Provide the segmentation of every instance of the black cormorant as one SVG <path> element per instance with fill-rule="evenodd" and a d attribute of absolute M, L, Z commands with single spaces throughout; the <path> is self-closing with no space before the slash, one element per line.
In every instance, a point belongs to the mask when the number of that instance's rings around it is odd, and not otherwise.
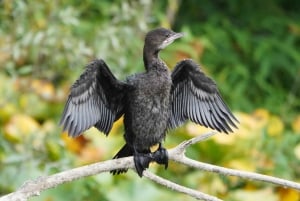
<path fill-rule="evenodd" d="M 95 60 L 88 64 L 85 70 L 71 87 L 69 96 L 64 109 L 61 121 L 60 123 L 70 136 L 74 137 L 78 136 L 83 132 L 93 126 L 108 136 L 114 122 L 124 115 L 124 122 L 125 132 L 124 136 L 126 143 L 120 151 L 116 154 L 114 158 L 119 158 L 133 155 L 137 173 L 141 176 L 144 169 L 147 168 L 150 162 L 154 161 L 167 167 L 168 163 L 168 157 L 167 152 L 161 145 L 168 129 L 176 128 L 188 120 L 213 129 L 227 133 L 232 132 L 231 126 L 236 127 L 237 120 L 233 115 L 222 99 L 215 82 L 210 78 L 206 76 L 197 64 L 191 59 L 182 60 L 177 64 L 171 73 L 166 65 L 158 56 L 159 51 L 163 49 L 177 39 L 184 35 L 164 28 L 158 28 L 147 33 L 144 46 L 143 57 L 146 72 L 141 73 L 129 76 L 124 82 L 117 80 L 103 60 Z M 154 152 L 150 152 L 150 147 L 159 144 L 158 150 Z M 112 173 L 116 174 L 127 171 L 123 169 L 112 171 Z"/>

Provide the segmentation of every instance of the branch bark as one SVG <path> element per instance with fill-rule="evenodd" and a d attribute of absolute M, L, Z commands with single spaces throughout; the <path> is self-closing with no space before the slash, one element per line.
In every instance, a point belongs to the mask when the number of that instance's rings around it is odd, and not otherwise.
<path fill-rule="evenodd" d="M 111 171 L 112 170 L 124 168 L 134 169 L 133 157 L 128 157 L 117 159 L 104 161 L 68 170 L 48 176 L 38 178 L 34 180 L 30 180 L 26 182 L 16 191 L 7 195 L 0 197 L 0 201 L 25 201 L 34 196 L 38 196 L 44 190 L 55 187 L 61 184 L 85 177 Z M 168 150 L 169 159 L 182 164 L 199 169 L 220 174 L 240 177 L 246 179 L 261 181 L 285 187 L 286 188 L 292 188 L 300 191 L 300 184 L 295 182 L 290 181 L 270 176 L 244 171 L 230 169 L 196 161 L 186 157 L 185 152 L 186 148 L 191 145 L 204 140 L 216 134 L 215 132 L 209 132 L 211 133 L 204 134 L 183 142 L 174 148 Z M 143 172 L 143 176 L 159 184 L 179 192 L 184 193 L 198 199 L 210 201 L 220 201 L 220 199 L 192 189 L 185 187 L 162 178 L 146 170 Z"/>
<path fill-rule="evenodd" d="M 198 136 L 189 140 L 185 141 L 176 147 L 172 149 L 168 150 L 169 155 L 169 159 L 182 164 L 202 170 L 206 171 L 213 172 L 227 176 L 236 176 L 245 179 L 260 181 L 270 183 L 281 186 L 285 188 L 292 188 L 296 190 L 300 191 L 300 183 L 298 183 L 291 181 L 271 176 L 245 171 L 226 168 L 197 161 L 196 161 L 185 156 L 185 151 L 187 147 L 198 142 L 203 140 L 203 138 L 205 138 L 210 137 L 211 133 L 210 133 L 199 136 Z"/>

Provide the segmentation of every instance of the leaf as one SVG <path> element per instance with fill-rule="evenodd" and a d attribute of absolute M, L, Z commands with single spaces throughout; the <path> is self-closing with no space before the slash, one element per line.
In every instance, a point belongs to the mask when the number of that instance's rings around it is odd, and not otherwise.
<path fill-rule="evenodd" d="M 297 159 L 300 160 L 300 144 L 299 144 L 295 147 L 294 152 L 294 153 Z"/>
<path fill-rule="evenodd" d="M 268 122 L 270 118 L 270 112 L 268 110 L 261 108 L 254 110 L 253 117 L 255 118 L 257 126 L 260 127 L 260 128 L 265 126 Z"/>
<path fill-rule="evenodd" d="M 235 133 L 228 134 L 230 135 L 224 134 L 223 133 L 213 138 L 214 141 L 219 144 L 228 145 L 233 145 L 237 142 L 236 138 L 237 140 L 237 135 L 239 134 L 233 134 Z"/>
<path fill-rule="evenodd" d="M 277 201 L 279 200 L 277 195 L 275 194 L 271 188 L 264 188 L 266 189 L 256 190 L 238 190 L 232 193 L 231 199 L 227 199 L 230 200 L 234 200 L 249 201 L 262 200 L 273 201 Z"/>
<path fill-rule="evenodd" d="M 207 132 L 212 130 L 203 126 L 198 125 L 192 122 L 188 122 L 185 127 L 186 129 L 186 130 L 190 136 L 197 136 L 201 134 Z"/>
<path fill-rule="evenodd" d="M 237 118 L 240 122 L 241 123 L 237 125 L 239 129 L 235 129 L 235 134 L 237 138 L 246 139 L 255 139 L 262 132 L 260 132 L 264 127 L 267 124 L 269 116 L 269 112 L 267 110 L 263 109 L 257 109 L 259 110 L 255 110 L 253 114 L 249 114 L 241 112 L 235 114 Z"/>
<path fill-rule="evenodd" d="M 34 79 L 31 83 L 31 86 L 30 86 L 33 91 L 43 98 L 47 100 L 51 100 L 54 99 L 55 95 L 55 90 L 53 84 L 50 82 L 43 80 Z"/>
<path fill-rule="evenodd" d="M 235 160 L 231 160 L 227 165 L 229 167 L 234 169 L 243 170 L 251 172 L 255 172 L 256 169 L 255 164 L 253 164 L 251 160 L 245 159 L 233 159 Z"/>
<path fill-rule="evenodd" d="M 80 165 L 85 164 L 87 164 L 99 161 L 101 160 L 103 156 L 103 152 L 100 148 L 91 146 L 88 146 L 81 150 L 79 159 L 78 160 Z"/>
<path fill-rule="evenodd" d="M 31 117 L 27 115 L 21 114 L 17 114 L 13 116 L 12 117 L 6 125 L 5 123 L 4 130 L 4 137 L 8 140 L 12 142 L 21 142 L 23 137 L 25 137 L 38 131 L 40 127 L 39 123 L 34 119 Z"/>
<path fill-rule="evenodd" d="M 300 115 L 298 115 L 292 123 L 292 128 L 295 133 L 300 133 Z"/>
<path fill-rule="evenodd" d="M 89 141 L 90 140 L 86 139 L 83 135 L 81 135 L 75 138 L 69 137 L 67 133 L 65 131 L 61 136 L 68 150 L 74 153 L 79 154 L 85 147 Z"/>
<path fill-rule="evenodd" d="M 110 135 L 113 135 L 117 133 L 120 133 L 120 128 L 122 128 L 123 124 L 123 116 L 115 122 L 114 123 L 110 132 Z"/>
<path fill-rule="evenodd" d="M 280 197 L 280 201 L 298 201 L 300 200 L 300 196 L 299 192 L 293 189 L 289 189 L 280 187 L 278 190 L 278 192 Z"/>
<path fill-rule="evenodd" d="M 268 135 L 273 136 L 278 136 L 282 134 L 284 129 L 284 124 L 281 119 L 277 116 L 272 116 L 270 119 L 270 120 L 267 127 L 267 131 Z"/>
<path fill-rule="evenodd" d="M 1 123 L 8 121 L 12 115 L 14 115 L 17 111 L 17 109 L 14 104 L 10 103 L 6 103 L 2 104 L 0 102 L 0 122 L 3 122 Z"/>
<path fill-rule="evenodd" d="M 46 144 L 46 149 L 48 153 L 48 157 L 52 160 L 55 161 L 59 160 L 61 155 L 60 152 L 60 148 L 57 142 L 52 140 L 47 140 L 45 146 Z"/>

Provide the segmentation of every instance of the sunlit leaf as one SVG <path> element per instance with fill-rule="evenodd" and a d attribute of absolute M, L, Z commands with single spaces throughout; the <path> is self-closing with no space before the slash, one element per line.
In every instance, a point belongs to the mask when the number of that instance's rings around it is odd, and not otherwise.
<path fill-rule="evenodd" d="M 55 141 L 51 140 L 47 140 L 45 144 L 49 159 L 53 160 L 54 161 L 58 160 L 61 157 L 59 144 Z"/>
<path fill-rule="evenodd" d="M 236 159 L 229 161 L 230 162 L 226 165 L 229 167 L 235 169 L 243 170 L 253 172 L 255 172 L 256 168 L 255 164 L 253 164 L 253 162 L 249 160 L 238 158 L 240 159 Z"/>
<path fill-rule="evenodd" d="M 0 122 L 4 122 L 3 123 L 9 120 L 9 119 L 13 114 L 17 113 L 17 109 L 15 105 L 11 103 L 6 103 L 2 105 L 1 104 L 0 102 Z"/>
<path fill-rule="evenodd" d="M 220 144 L 229 145 L 233 145 L 233 144 L 237 143 L 237 135 L 239 134 L 236 134 L 232 133 L 228 135 L 223 133 L 221 133 L 221 134 L 214 137 L 213 139 L 216 143 Z"/>
<path fill-rule="evenodd" d="M 299 201 L 300 199 L 300 195 L 299 191 L 292 189 L 288 188 L 284 188 L 280 187 L 278 190 L 278 192 L 280 197 L 280 201 Z"/>
<path fill-rule="evenodd" d="M 32 80 L 31 85 L 32 90 L 43 98 L 47 100 L 49 100 L 53 99 L 55 95 L 55 91 L 54 87 L 52 83 L 44 80 L 42 80 L 34 79 L 36 80 Z"/>
<path fill-rule="evenodd" d="M 265 188 L 267 189 L 255 190 L 238 190 L 232 193 L 231 199 L 228 200 L 236 200 L 249 201 L 264 200 L 273 201 L 277 201 L 279 200 L 278 195 L 275 194 L 271 188 Z"/>
<path fill-rule="evenodd" d="M 21 142 L 23 137 L 27 135 L 36 133 L 40 127 L 39 123 L 36 120 L 29 116 L 22 114 L 15 114 L 17 115 L 13 115 L 9 121 L 9 122 L 6 123 L 4 127 L 4 137 L 8 140 L 14 142 Z"/>
<path fill-rule="evenodd" d="M 267 127 L 267 133 L 271 136 L 278 136 L 282 134 L 284 128 L 284 124 L 280 118 L 276 116 L 272 116 L 270 119 L 270 120 Z"/>
<path fill-rule="evenodd" d="M 298 160 L 300 160 L 300 144 L 299 143 L 296 147 L 295 146 L 294 153 Z"/>
<path fill-rule="evenodd" d="M 89 140 L 84 137 L 84 135 L 81 135 L 75 138 L 69 137 L 67 133 L 65 131 L 61 136 L 66 146 L 66 148 L 72 152 L 79 154 L 85 147 L 89 141 Z"/>
<path fill-rule="evenodd" d="M 91 146 L 88 146 L 81 150 L 78 160 L 79 163 L 82 164 L 87 164 L 95 162 L 97 162 L 101 161 L 103 153 L 100 148 Z"/>
<path fill-rule="evenodd" d="M 260 114 L 255 113 L 257 112 L 257 111 L 256 110 L 253 114 L 249 114 L 240 112 L 236 114 L 237 117 L 240 122 L 241 123 L 237 125 L 239 129 L 235 129 L 236 136 L 237 138 L 248 139 L 252 139 L 257 138 L 258 135 L 260 135 L 261 130 L 265 125 L 267 122 L 267 120 L 261 117 Z M 262 112 L 263 115 L 268 114 L 266 110 L 266 112 L 262 110 L 260 111 L 258 111 L 259 113 Z"/>
<path fill-rule="evenodd" d="M 120 129 L 123 125 L 123 116 L 115 122 L 114 123 L 110 132 L 110 136 L 112 134 L 113 135 L 120 132 Z"/>
<path fill-rule="evenodd" d="M 262 127 L 266 125 L 270 118 L 270 112 L 268 110 L 261 108 L 260 109 L 256 109 L 253 114 L 254 119 L 255 118 L 257 126 L 261 128 Z"/>
<path fill-rule="evenodd" d="M 296 133 L 300 133 L 300 115 L 295 118 L 295 119 L 292 123 L 292 127 L 294 132 Z"/>
<path fill-rule="evenodd" d="M 41 130 L 45 132 L 46 133 L 50 133 L 57 129 L 57 125 L 54 121 L 49 119 L 50 120 L 45 121 L 42 126 Z"/>
<path fill-rule="evenodd" d="M 205 133 L 209 131 L 212 131 L 212 129 L 207 128 L 203 126 L 198 125 L 192 122 L 188 122 L 185 127 L 187 132 L 188 132 L 189 135 L 193 136 L 197 136 L 203 133 Z"/>

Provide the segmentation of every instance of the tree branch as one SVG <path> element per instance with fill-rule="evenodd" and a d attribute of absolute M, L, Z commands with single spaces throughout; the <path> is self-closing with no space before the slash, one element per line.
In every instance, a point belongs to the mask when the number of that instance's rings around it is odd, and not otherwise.
<path fill-rule="evenodd" d="M 134 170 L 133 157 L 128 157 L 117 159 L 104 161 L 68 170 L 48 176 L 38 178 L 34 180 L 30 180 L 26 182 L 16 191 L 7 195 L 0 197 L 0 201 L 26 201 L 29 197 L 38 196 L 43 191 L 47 189 L 52 188 L 61 184 L 85 177 L 117 169 L 129 168 Z M 199 169 L 225 175 L 230 175 L 252 180 L 262 181 L 282 186 L 288 188 L 292 188 L 300 191 L 300 184 L 295 182 L 255 173 L 244 171 L 230 169 L 196 161 L 186 157 L 185 152 L 186 148 L 191 145 L 204 140 L 216 134 L 215 132 L 209 132 L 211 133 L 204 134 L 183 142 L 174 148 L 169 150 L 168 149 L 169 159 L 182 164 Z M 220 199 L 186 187 L 182 186 L 160 177 L 146 170 L 143 174 L 145 177 L 157 183 L 179 192 L 187 194 L 195 198 L 210 201 L 220 201 Z"/>
<path fill-rule="evenodd" d="M 189 145 L 194 144 L 213 135 L 214 135 L 213 131 L 212 133 L 208 133 L 191 139 L 183 142 L 176 147 L 172 149 L 168 150 L 169 155 L 169 159 L 182 164 L 199 169 L 220 174 L 227 176 L 235 176 L 246 179 L 253 180 L 261 181 L 285 187 L 286 188 L 292 188 L 297 190 L 300 191 L 300 184 L 295 182 L 291 181 L 261 174 L 246 171 L 231 169 L 205 163 L 193 160 L 185 156 L 185 153 L 184 155 L 186 149 Z"/>
<path fill-rule="evenodd" d="M 193 189 L 182 186 L 168 180 L 162 178 L 154 174 L 147 170 L 143 172 L 143 176 L 157 183 L 167 187 L 171 189 L 179 192 L 184 193 L 193 197 L 200 200 L 213 201 L 223 201 L 213 196 L 208 195 L 199 191 L 193 190 Z"/>

